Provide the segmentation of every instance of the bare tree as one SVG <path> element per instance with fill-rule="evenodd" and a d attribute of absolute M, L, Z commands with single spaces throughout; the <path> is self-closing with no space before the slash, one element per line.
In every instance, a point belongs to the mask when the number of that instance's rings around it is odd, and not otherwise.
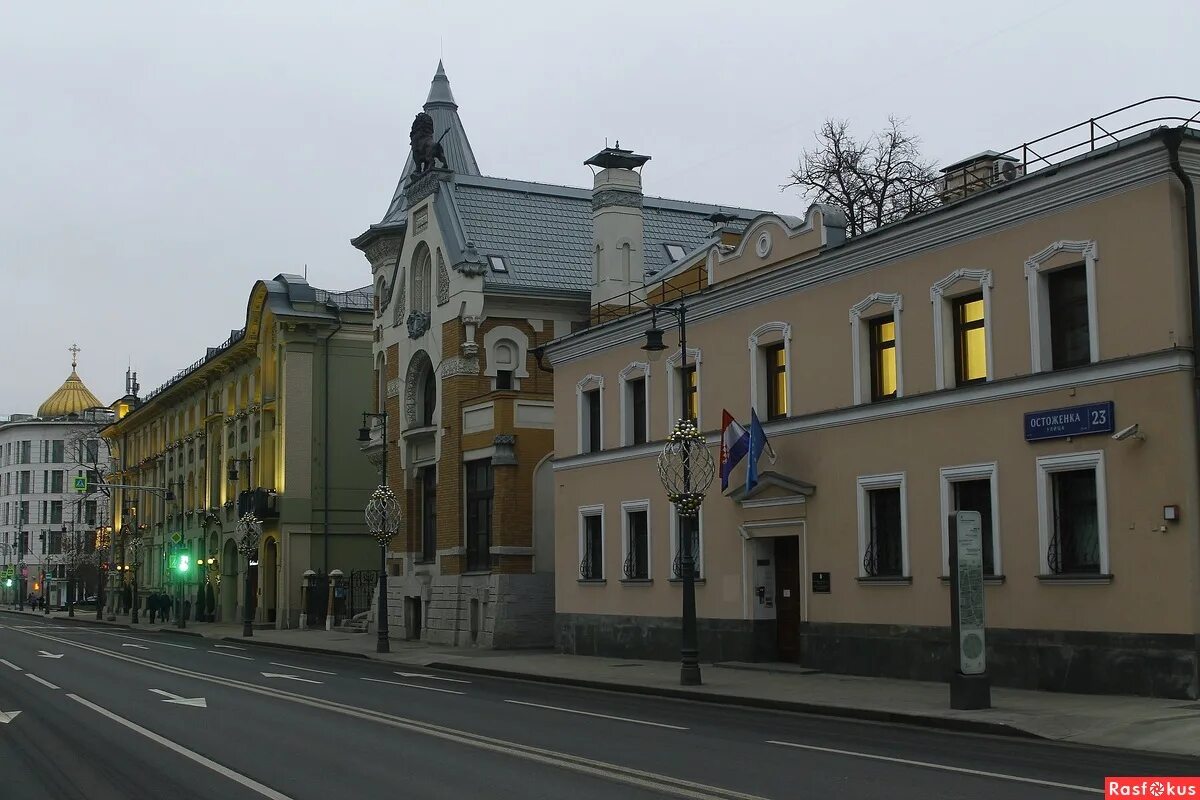
<path fill-rule="evenodd" d="M 932 208 L 938 201 L 938 188 L 934 162 L 923 160 L 920 151 L 920 139 L 906 130 L 904 121 L 889 116 L 888 126 L 861 143 L 853 136 L 846 120 L 827 120 L 816 135 L 816 146 L 802 152 L 799 164 L 782 188 L 797 187 L 812 201 L 830 204 L 842 210 L 847 217 L 847 236 L 853 236 L 901 219 L 907 215 Z"/>

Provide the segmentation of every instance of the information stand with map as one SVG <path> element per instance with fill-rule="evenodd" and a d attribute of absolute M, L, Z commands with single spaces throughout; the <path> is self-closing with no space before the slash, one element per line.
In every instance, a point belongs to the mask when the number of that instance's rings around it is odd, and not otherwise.
<path fill-rule="evenodd" d="M 961 710 L 990 708 L 990 678 L 986 671 L 982 522 L 978 511 L 960 511 L 949 516 L 949 541 L 951 596 L 951 619 L 956 665 L 950 681 L 951 708 Z"/>

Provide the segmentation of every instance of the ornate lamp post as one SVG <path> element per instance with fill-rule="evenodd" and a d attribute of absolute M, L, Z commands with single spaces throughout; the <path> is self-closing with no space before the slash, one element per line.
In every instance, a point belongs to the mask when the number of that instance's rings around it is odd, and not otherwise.
<path fill-rule="evenodd" d="M 652 326 L 646 333 L 646 343 L 643 348 L 654 355 L 665 349 L 662 330 L 657 327 L 657 314 L 660 310 L 677 318 L 680 332 L 681 368 L 683 375 L 681 382 L 681 414 L 658 458 L 659 476 L 670 501 L 675 507 L 680 520 L 695 518 L 715 473 L 715 465 L 703 435 L 699 431 L 694 420 L 688 418 L 690 386 L 687 374 L 686 307 L 681 302 L 673 307 L 665 306 L 653 308 Z M 680 685 L 698 685 L 702 683 L 699 661 L 695 595 L 695 556 L 692 552 L 692 538 L 690 531 L 682 535 L 678 544 L 679 575 L 683 581 Z"/>
<path fill-rule="evenodd" d="M 131 624 L 138 624 L 139 620 L 138 609 L 139 604 L 138 591 L 138 580 L 143 553 L 142 549 L 144 544 L 141 534 L 135 530 L 135 535 L 129 541 L 130 557 L 133 567 L 131 586 L 132 607 L 131 612 Z"/>
<path fill-rule="evenodd" d="M 249 570 L 252 557 L 257 554 L 262 530 L 262 524 L 252 513 L 248 512 L 239 519 L 236 528 L 236 532 L 238 536 L 237 549 L 246 559 L 246 572 L 244 597 L 243 630 L 242 637 L 253 637 L 253 620 L 251 606 L 251 589 L 249 577 Z"/>
<path fill-rule="evenodd" d="M 377 653 L 390 653 L 387 616 L 387 594 L 386 549 L 388 543 L 398 530 L 401 522 L 401 509 L 397 499 L 388 486 L 387 412 L 363 412 L 363 426 L 359 429 L 358 442 L 368 443 L 371 439 L 371 431 L 367 424 L 367 419 L 379 419 L 381 424 L 382 451 L 380 484 L 373 492 L 365 511 L 368 528 L 380 545 L 380 563 L 378 593 Z"/>

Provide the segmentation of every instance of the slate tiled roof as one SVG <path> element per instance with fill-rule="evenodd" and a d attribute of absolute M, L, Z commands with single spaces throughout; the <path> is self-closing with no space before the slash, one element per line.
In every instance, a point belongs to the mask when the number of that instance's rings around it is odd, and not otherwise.
<path fill-rule="evenodd" d="M 465 238 L 484 256 L 502 255 L 508 268 L 508 273 L 487 272 L 486 285 L 588 292 L 592 284 L 592 243 L 591 192 L 586 189 L 484 177 L 454 176 L 453 197 Z M 712 236 L 713 224 L 706 218 L 719 209 L 715 206 L 649 197 L 644 198 L 644 261 L 648 276 L 666 269 L 671 262 L 664 245 L 675 244 L 689 252 Z M 748 220 L 760 212 L 721 206 L 721 210 Z"/>

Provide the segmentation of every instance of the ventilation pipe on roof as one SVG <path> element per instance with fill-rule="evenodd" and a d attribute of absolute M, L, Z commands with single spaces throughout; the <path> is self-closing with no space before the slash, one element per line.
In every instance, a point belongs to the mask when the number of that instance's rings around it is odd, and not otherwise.
<path fill-rule="evenodd" d="M 593 245 L 593 280 L 591 301 L 593 305 L 612 302 L 622 304 L 628 293 L 643 287 L 645 274 L 643 196 L 639 170 L 650 157 L 620 149 L 618 142 L 616 147 L 607 147 L 584 163 L 594 168 L 594 184 L 592 196 Z"/>

